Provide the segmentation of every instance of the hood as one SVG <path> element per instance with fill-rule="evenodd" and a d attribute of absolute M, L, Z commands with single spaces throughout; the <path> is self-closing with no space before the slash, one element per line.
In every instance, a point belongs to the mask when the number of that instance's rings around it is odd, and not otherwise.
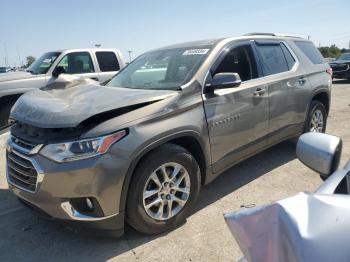
<path fill-rule="evenodd" d="M 103 113 L 108 113 L 112 117 L 118 116 L 121 112 L 125 113 L 138 106 L 139 108 L 152 102 L 158 101 L 177 94 L 177 91 L 155 90 L 143 90 L 101 86 L 96 83 L 88 81 L 80 81 L 86 84 L 79 84 L 75 86 L 70 85 L 66 88 L 61 87 L 57 89 L 45 90 L 36 89 L 21 96 L 11 111 L 11 117 L 18 121 L 37 127 L 46 128 L 55 128 L 76 127 L 82 122 L 93 117 L 94 121 L 98 122 Z"/>
<path fill-rule="evenodd" d="M 10 81 L 15 80 L 23 79 L 34 78 L 38 76 L 39 75 L 34 75 L 28 72 L 24 71 L 19 71 L 17 72 L 9 72 L 0 74 L 0 82 Z"/>

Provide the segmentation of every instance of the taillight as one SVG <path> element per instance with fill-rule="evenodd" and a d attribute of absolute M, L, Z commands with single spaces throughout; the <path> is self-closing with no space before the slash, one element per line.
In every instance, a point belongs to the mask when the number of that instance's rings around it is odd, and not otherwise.
<path fill-rule="evenodd" d="M 333 72 L 332 68 L 330 67 L 326 69 L 326 73 L 327 73 L 332 76 Z"/>

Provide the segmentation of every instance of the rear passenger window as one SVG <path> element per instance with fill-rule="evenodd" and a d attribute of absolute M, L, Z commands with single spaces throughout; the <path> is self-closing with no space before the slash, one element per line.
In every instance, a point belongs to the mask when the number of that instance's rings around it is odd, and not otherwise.
<path fill-rule="evenodd" d="M 320 52 L 319 51 L 314 45 L 312 42 L 308 41 L 296 41 L 294 42 L 309 59 L 313 64 L 321 64 L 325 63 L 324 59 Z"/>
<path fill-rule="evenodd" d="M 116 56 L 114 52 L 111 52 L 99 51 L 95 53 L 98 61 L 101 72 L 105 72 L 118 71 L 120 68 L 117 57 Z"/>
<path fill-rule="evenodd" d="M 261 56 L 262 61 L 265 75 L 270 75 L 279 73 L 284 72 L 289 70 L 288 64 L 280 44 L 258 44 L 257 47 Z"/>
<path fill-rule="evenodd" d="M 293 67 L 296 62 L 294 58 L 288 49 L 285 45 L 286 44 L 281 43 L 281 46 L 287 62 L 289 69 L 289 70 L 293 68 Z"/>

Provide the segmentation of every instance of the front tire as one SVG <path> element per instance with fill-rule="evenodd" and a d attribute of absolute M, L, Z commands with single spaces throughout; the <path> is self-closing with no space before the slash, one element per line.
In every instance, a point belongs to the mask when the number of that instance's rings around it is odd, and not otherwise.
<path fill-rule="evenodd" d="M 197 161 L 187 150 L 180 146 L 173 144 L 165 144 L 147 155 L 140 163 L 136 169 L 128 192 L 127 207 L 127 222 L 138 231 L 145 234 L 157 234 L 174 228 L 183 223 L 193 209 L 199 194 L 201 182 L 200 170 Z"/>

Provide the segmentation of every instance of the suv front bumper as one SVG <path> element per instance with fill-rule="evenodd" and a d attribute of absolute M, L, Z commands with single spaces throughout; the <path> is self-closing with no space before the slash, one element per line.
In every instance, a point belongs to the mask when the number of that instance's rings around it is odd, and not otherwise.
<path fill-rule="evenodd" d="M 115 156 L 107 154 L 87 159 L 66 163 L 57 163 L 44 157 L 39 154 L 30 155 L 19 151 L 10 139 L 7 145 L 7 178 L 10 189 L 28 206 L 35 211 L 42 213 L 51 218 L 57 219 L 81 227 L 113 231 L 117 233 L 113 236 L 122 234 L 124 226 L 124 212 L 120 212 L 119 207 L 120 198 L 124 179 L 124 173 L 125 167 L 118 161 L 113 160 Z M 29 190 L 20 181 L 13 178 L 14 168 L 17 168 L 19 172 L 23 171 L 18 164 L 25 164 L 30 162 L 37 173 L 35 189 Z M 83 200 L 89 198 L 94 203 L 93 210 L 87 210 L 76 204 L 78 200 Z M 19 173 L 18 179 L 23 179 L 23 176 Z M 14 162 L 10 157 L 16 155 Z M 22 158 L 23 162 L 19 162 Z"/>
<path fill-rule="evenodd" d="M 350 78 L 350 64 L 342 64 L 338 65 L 333 65 L 331 66 L 333 71 L 333 77 L 336 78 Z"/>

